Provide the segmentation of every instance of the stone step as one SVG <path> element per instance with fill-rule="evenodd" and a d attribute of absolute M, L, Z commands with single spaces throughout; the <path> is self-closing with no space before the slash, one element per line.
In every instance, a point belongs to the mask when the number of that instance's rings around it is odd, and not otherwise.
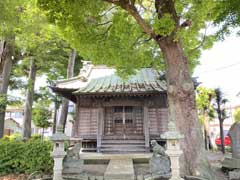
<path fill-rule="evenodd" d="M 102 143 L 101 148 L 127 148 L 125 149 L 130 148 L 145 148 L 145 144 L 122 144 L 118 145 L 114 144 L 115 145 L 111 144 L 103 144 Z"/>
<path fill-rule="evenodd" d="M 102 144 L 145 144 L 145 141 L 143 140 L 102 140 Z"/>
<path fill-rule="evenodd" d="M 133 163 L 132 159 L 111 159 L 109 163 L 107 168 L 104 174 L 104 180 L 134 180 L 134 172 Z"/>
<path fill-rule="evenodd" d="M 103 136 L 103 138 L 101 139 L 106 140 L 144 140 L 145 139 L 144 136 L 126 136 L 125 138 L 121 135 L 117 136 Z"/>
<path fill-rule="evenodd" d="M 121 148 L 116 149 L 118 148 L 101 148 L 101 152 L 106 153 L 104 152 L 111 153 L 141 153 L 146 151 L 145 148 L 127 148 L 129 149 L 123 148 L 125 149 Z"/>

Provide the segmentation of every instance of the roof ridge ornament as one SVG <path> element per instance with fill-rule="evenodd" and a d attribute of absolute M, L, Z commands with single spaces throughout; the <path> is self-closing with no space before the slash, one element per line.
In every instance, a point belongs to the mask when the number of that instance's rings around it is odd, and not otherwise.
<path fill-rule="evenodd" d="M 85 83 L 87 81 L 93 67 L 94 66 L 91 61 L 82 61 L 83 63 L 83 65 L 81 69 L 80 70 L 79 77 L 80 75 L 81 81 L 82 79 Z"/>

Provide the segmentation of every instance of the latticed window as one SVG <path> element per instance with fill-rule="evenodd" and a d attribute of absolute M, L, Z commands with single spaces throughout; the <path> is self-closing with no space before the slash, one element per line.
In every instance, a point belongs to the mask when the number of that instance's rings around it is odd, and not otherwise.
<path fill-rule="evenodd" d="M 115 106 L 113 111 L 114 113 L 113 115 L 114 123 L 132 124 L 133 122 L 133 107 L 131 106 Z"/>

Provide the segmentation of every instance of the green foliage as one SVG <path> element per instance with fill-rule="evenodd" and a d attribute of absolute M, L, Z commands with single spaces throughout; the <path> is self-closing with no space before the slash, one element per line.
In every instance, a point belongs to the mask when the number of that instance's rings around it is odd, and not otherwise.
<path fill-rule="evenodd" d="M 116 66 L 120 74 L 125 73 L 133 73 L 135 68 L 139 68 L 145 66 L 149 66 L 159 59 L 159 52 L 155 50 L 152 41 L 146 44 L 145 42 L 148 38 L 142 31 L 140 27 L 136 24 L 132 17 L 118 7 L 109 13 L 103 12 L 112 7 L 100 1 L 76 1 L 73 3 L 65 3 L 65 2 L 54 4 L 57 2 L 51 1 L 39 1 L 39 5 L 44 9 L 52 9 L 46 12 L 50 20 L 55 22 L 61 29 L 63 35 L 73 47 L 76 47 L 84 58 L 92 60 L 97 64 L 106 64 L 110 66 Z M 60 16 L 63 12 L 65 16 Z"/>
<path fill-rule="evenodd" d="M 20 98 L 15 97 L 10 95 L 2 94 L 0 96 L 0 112 L 3 111 L 5 111 L 5 106 L 9 105 L 11 106 L 20 105 L 22 103 Z"/>
<path fill-rule="evenodd" d="M 208 89 L 204 87 L 198 87 L 197 90 L 196 102 L 197 102 L 198 113 L 200 122 L 203 123 L 203 122 L 206 118 L 207 115 L 210 119 L 214 118 L 214 111 L 213 102 L 212 102 L 215 96 L 215 93 L 213 89 Z"/>
<path fill-rule="evenodd" d="M 6 94 L 1 94 L 0 97 L 0 112 L 4 111 L 5 109 L 6 104 L 7 106 L 7 98 Z"/>
<path fill-rule="evenodd" d="M 11 85 L 10 83 L 12 89 L 28 89 L 27 84 L 31 84 L 30 82 L 26 83 L 23 78 L 24 77 L 28 76 L 29 67 L 29 63 L 30 59 L 34 59 L 37 69 L 37 76 L 44 74 L 52 79 L 54 78 L 57 79 L 66 77 L 66 70 L 70 48 L 69 44 L 64 41 L 58 32 L 58 29 L 47 21 L 46 15 L 42 13 L 36 5 L 36 0 L 29 0 L 31 1 L 23 0 L 18 1 L 16 0 L 11 1 L 7 1 L 2 7 L 0 1 L 0 11 L 4 13 L 2 16 L 6 17 L 2 19 L 0 17 L 0 32 L 2 32 L 0 39 L 5 39 L 5 34 L 1 31 L 1 27 L 4 28 L 5 26 L 10 27 L 14 26 L 12 31 L 7 33 L 15 38 L 15 43 L 16 55 L 13 68 L 11 75 Z M 79 60 L 82 57 L 77 56 Z M 9 9 L 9 16 L 7 13 Z"/>
<path fill-rule="evenodd" d="M 240 108 L 237 108 L 234 113 L 234 119 L 236 122 L 240 122 Z"/>
<path fill-rule="evenodd" d="M 214 101 L 215 99 L 214 108 L 218 116 L 219 121 L 223 121 L 222 122 L 227 118 L 228 118 L 228 113 L 226 109 L 226 106 L 225 106 L 228 101 L 224 96 L 223 91 L 222 93 L 221 89 L 218 88 L 214 89 L 215 93 L 215 96 L 216 94 Z"/>
<path fill-rule="evenodd" d="M 217 1 L 218 3 L 215 9 L 215 12 L 218 12 L 218 15 L 214 22 L 217 27 L 220 27 L 218 32 L 217 34 L 219 39 L 223 40 L 225 35 L 229 35 L 232 31 L 233 28 L 238 28 L 240 24 L 240 4 L 238 0 L 220 0 L 222 1 Z M 237 30 L 238 35 L 240 35 L 240 30 L 238 29 Z"/>
<path fill-rule="evenodd" d="M 52 149 L 52 144 L 48 141 L 42 141 L 39 139 L 30 139 L 29 141 L 25 142 L 21 141 L 17 136 L 15 137 L 6 137 L 0 140 L 0 175 L 2 174 L 17 173 L 32 173 L 36 171 L 42 172 L 45 173 L 49 173 L 52 171 L 53 165 L 53 160 L 51 156 L 50 157 L 50 153 Z"/>
<path fill-rule="evenodd" d="M 168 36 L 172 33 L 175 28 L 175 23 L 170 14 L 166 13 L 167 14 L 163 14 L 165 15 L 159 19 L 157 18 L 156 18 L 154 23 L 153 25 L 154 31 L 155 29 L 156 34 L 163 36 Z"/>
<path fill-rule="evenodd" d="M 9 0 L 7 1 L 0 1 L 0 31 L 1 39 L 3 36 L 5 40 L 14 36 L 18 29 L 20 28 L 21 24 L 19 21 L 19 19 L 21 15 L 23 10 L 23 6 L 26 1 L 27 0 L 13 0 L 9 1 Z"/>
<path fill-rule="evenodd" d="M 51 122 L 49 122 L 49 120 L 51 117 L 51 111 L 49 111 L 47 107 L 50 105 L 44 104 L 46 105 L 42 104 L 37 104 L 37 106 L 33 109 L 32 118 L 33 121 L 36 126 L 39 127 L 43 128 L 47 128 L 51 126 Z"/>
<path fill-rule="evenodd" d="M 135 69 L 143 67 L 153 67 L 164 68 L 161 52 L 158 45 L 146 35 L 132 16 L 120 7 L 114 7 L 111 3 L 107 3 L 101 0 L 91 1 L 84 0 L 71 2 L 54 0 L 50 1 L 46 0 L 38 0 L 38 5 L 46 14 L 49 20 L 60 28 L 61 33 L 68 42 L 80 52 L 85 59 L 89 59 L 96 64 L 105 64 L 109 66 L 116 66 L 120 75 L 125 74 L 133 73 Z M 175 7 L 177 11 L 177 15 L 181 18 L 181 22 L 190 19 L 193 23 L 187 28 L 180 28 L 179 24 L 175 24 L 170 14 L 165 14 L 161 19 L 153 18 L 157 15 L 153 12 L 156 12 L 154 4 L 146 0 L 141 1 L 135 1 L 135 6 L 146 23 L 154 29 L 156 34 L 165 36 L 169 36 L 173 30 L 176 30 L 176 41 L 181 39 L 184 49 L 184 53 L 188 58 L 191 70 L 198 64 L 201 51 L 204 48 L 210 48 L 215 40 L 215 36 L 202 31 L 208 27 L 208 22 L 210 22 L 216 17 L 216 13 L 212 12 L 216 5 L 216 1 L 210 0 L 195 1 L 193 0 L 175 0 Z"/>

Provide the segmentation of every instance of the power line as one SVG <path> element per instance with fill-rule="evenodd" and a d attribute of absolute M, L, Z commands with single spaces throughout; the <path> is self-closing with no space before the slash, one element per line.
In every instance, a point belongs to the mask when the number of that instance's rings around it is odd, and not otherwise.
<path fill-rule="evenodd" d="M 240 62 L 239 62 L 225 66 L 210 70 L 204 71 L 198 73 L 196 74 L 210 73 L 216 71 L 220 71 L 221 70 L 230 68 L 237 65 L 240 65 Z"/>

